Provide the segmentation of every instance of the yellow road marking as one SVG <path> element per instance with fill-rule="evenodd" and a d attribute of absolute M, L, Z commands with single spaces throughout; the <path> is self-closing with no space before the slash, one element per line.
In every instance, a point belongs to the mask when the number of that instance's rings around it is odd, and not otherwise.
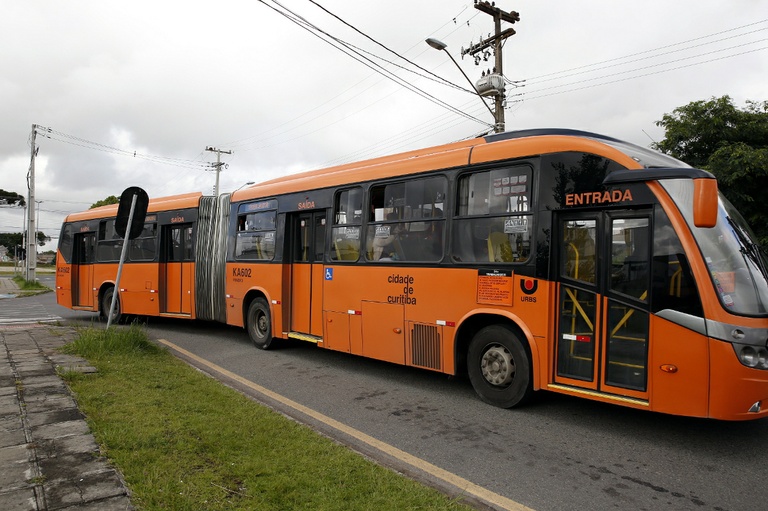
<path fill-rule="evenodd" d="M 370 446 L 375 448 L 386 454 L 427 473 L 435 478 L 451 484 L 466 493 L 500 508 L 510 511 L 535 511 L 530 508 L 486 489 L 452 473 L 355 429 L 250 381 L 188 351 L 164 339 L 158 339 L 159 342 L 209 368 L 265 396 L 315 419 Z"/>

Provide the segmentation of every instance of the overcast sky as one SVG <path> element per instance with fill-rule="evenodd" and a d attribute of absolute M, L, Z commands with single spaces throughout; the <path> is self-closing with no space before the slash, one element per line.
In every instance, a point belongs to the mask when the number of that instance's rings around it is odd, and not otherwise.
<path fill-rule="evenodd" d="M 428 71 L 466 89 L 468 83 L 446 55 L 425 45 L 427 36 L 442 40 L 473 81 L 492 66 L 492 58 L 477 67 L 469 56 L 462 59 L 460 51 L 493 32 L 492 18 L 474 8 L 472 0 L 316 0 L 282 0 L 287 8 L 326 33 L 353 45 L 359 52 L 396 75 L 387 79 L 361 57 L 352 58 L 277 11 L 286 12 L 272 1 L 165 2 L 137 0 L 116 4 L 112 2 L 40 0 L 4 3 L 0 24 L 0 188 L 26 195 L 32 123 L 52 130 L 49 137 L 37 136 L 36 183 L 40 229 L 56 238 L 64 216 L 132 186 L 141 186 L 152 197 L 195 191 L 211 194 L 216 175 L 205 167 L 217 157 L 206 149 L 207 145 L 234 152 L 221 158 L 228 164 L 219 177 L 221 192 L 289 173 L 469 138 L 487 130 L 493 119 L 478 97 L 430 79 Z M 504 75 L 519 86 L 508 88 L 507 130 L 541 127 L 569 127 L 597 132 L 645 145 L 664 136 L 655 123 L 667 112 L 693 101 L 729 94 L 741 108 L 747 100 L 768 101 L 768 0 L 715 1 L 711 0 L 640 1 L 496 0 L 501 9 L 519 11 L 521 20 L 504 46 Z M 20 232 L 23 221 L 19 209 L 0 206 L 0 232 Z M 359 33 L 321 9 L 318 4 L 357 29 Z"/>

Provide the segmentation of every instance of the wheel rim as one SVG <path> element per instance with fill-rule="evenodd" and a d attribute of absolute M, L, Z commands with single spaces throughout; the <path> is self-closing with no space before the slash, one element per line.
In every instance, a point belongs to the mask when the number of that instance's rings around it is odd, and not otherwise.
<path fill-rule="evenodd" d="M 256 328 L 256 332 L 257 337 L 261 338 L 265 337 L 268 326 L 267 322 L 267 318 L 265 314 L 257 310 L 256 317 L 256 323 L 255 321 Z"/>
<path fill-rule="evenodd" d="M 516 371 L 514 360 L 510 352 L 503 345 L 495 344 L 489 347 L 484 353 L 481 359 L 481 371 L 484 378 L 489 384 L 496 386 L 508 386 L 512 381 Z"/>
<path fill-rule="evenodd" d="M 104 309 L 105 313 L 104 316 L 109 318 L 109 314 L 112 302 L 114 292 L 109 292 L 105 295 L 104 304 Z M 115 304 L 115 308 L 111 316 L 111 321 L 115 321 L 115 319 L 119 316 L 120 308 L 119 297 Z"/>

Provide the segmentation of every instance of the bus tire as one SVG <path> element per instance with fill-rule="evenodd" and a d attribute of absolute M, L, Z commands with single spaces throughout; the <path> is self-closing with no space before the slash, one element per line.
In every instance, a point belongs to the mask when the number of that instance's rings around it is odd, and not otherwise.
<path fill-rule="evenodd" d="M 112 299 L 115 287 L 111 286 L 107 288 L 102 296 L 101 309 L 101 317 L 106 321 L 111 307 Z M 119 294 L 118 295 L 111 320 L 111 324 L 118 324 L 122 318 L 121 304 Z"/>
<path fill-rule="evenodd" d="M 270 348 L 273 340 L 271 329 L 271 322 L 270 309 L 265 299 L 260 297 L 253 300 L 249 306 L 246 318 L 246 328 L 252 342 L 257 348 L 265 350 Z"/>
<path fill-rule="evenodd" d="M 505 325 L 491 325 L 481 329 L 471 340 L 468 352 L 468 374 L 473 387 L 480 398 L 485 402 L 501 408 L 511 408 L 522 404 L 528 400 L 532 394 L 531 369 L 531 362 L 524 346 L 515 333 Z"/>

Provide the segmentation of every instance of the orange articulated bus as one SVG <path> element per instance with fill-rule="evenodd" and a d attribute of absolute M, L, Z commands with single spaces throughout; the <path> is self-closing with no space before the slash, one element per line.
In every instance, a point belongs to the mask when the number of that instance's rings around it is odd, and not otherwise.
<path fill-rule="evenodd" d="M 664 413 L 731 420 L 756 419 L 768 414 L 768 282 L 765 260 L 754 243 L 754 236 L 734 207 L 717 192 L 715 177 L 662 154 L 611 138 L 586 132 L 553 129 L 510 132 L 271 180 L 217 198 L 191 195 L 151 200 L 143 237 L 130 242 L 117 314 L 160 315 L 214 320 L 245 328 L 256 347 L 267 350 L 278 339 L 294 338 L 314 343 L 319 347 L 449 374 L 467 374 L 480 399 L 497 406 L 513 407 L 526 401 L 536 390 L 545 390 Z M 113 254 L 121 244 L 112 236 L 116 206 L 68 216 L 63 226 L 57 261 L 57 293 L 59 304 L 80 310 L 107 311 L 117 269 Z M 141 240 L 156 247 L 142 253 Z"/>
<path fill-rule="evenodd" d="M 142 233 L 129 243 L 113 321 L 125 313 L 147 316 L 164 316 L 195 319 L 217 319 L 210 304 L 210 298 L 199 298 L 214 296 L 207 284 L 211 283 L 209 262 L 215 259 L 211 215 L 217 204 L 213 197 L 204 197 L 199 192 L 152 200 L 147 213 Z M 76 310 L 97 311 L 104 316 L 110 309 L 122 247 L 122 238 L 114 231 L 118 205 L 109 205 L 70 215 L 65 219 L 59 243 L 56 282 L 57 303 Z"/>

